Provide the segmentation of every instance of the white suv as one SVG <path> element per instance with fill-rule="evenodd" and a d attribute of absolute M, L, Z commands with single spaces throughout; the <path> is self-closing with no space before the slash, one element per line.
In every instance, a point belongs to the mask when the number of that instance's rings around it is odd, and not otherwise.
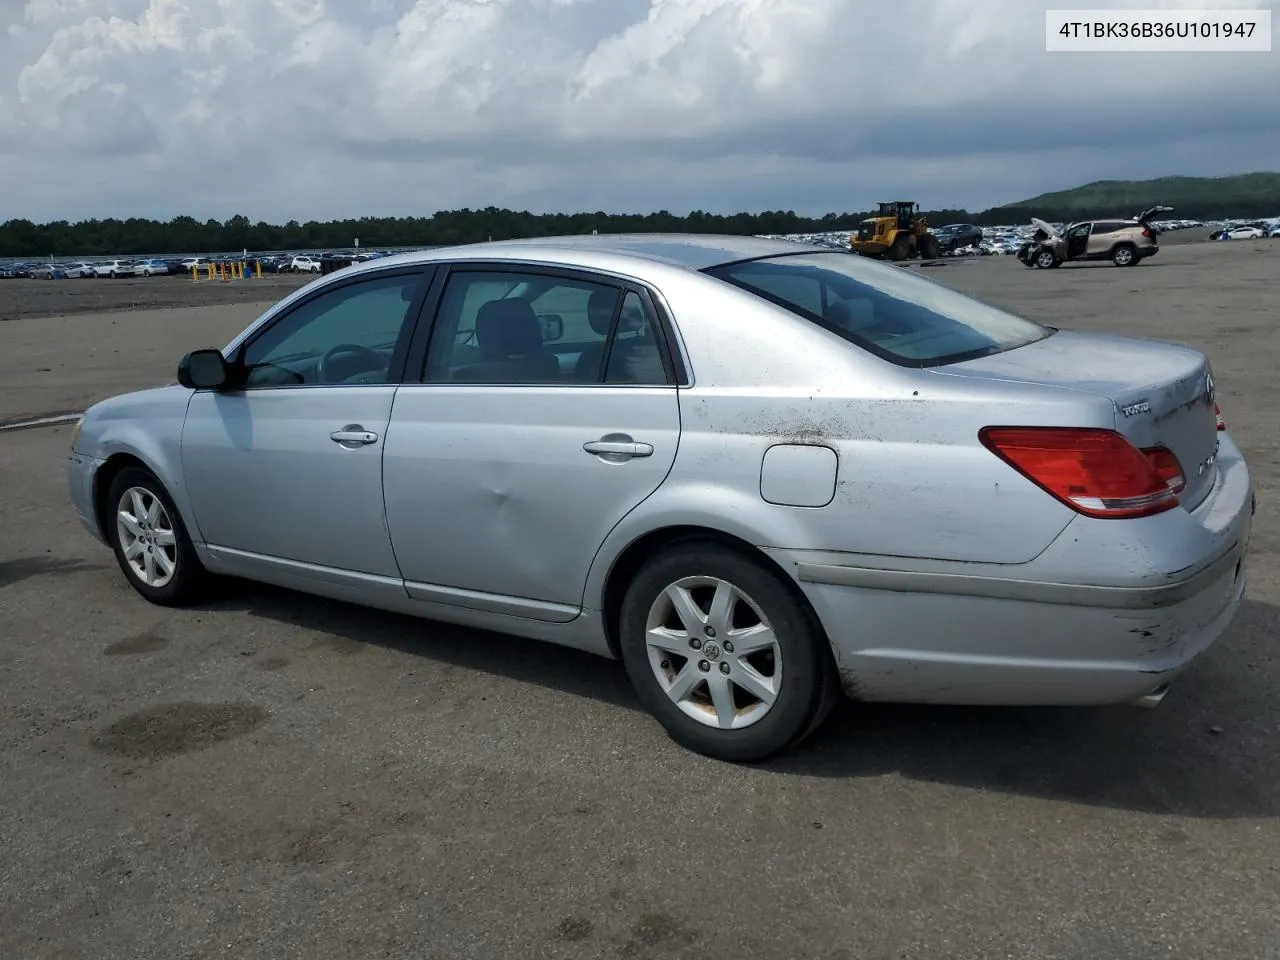
<path fill-rule="evenodd" d="M 291 270 L 295 272 L 320 272 L 320 263 L 318 258 L 307 255 L 294 256 L 291 265 Z"/>
<path fill-rule="evenodd" d="M 99 278 L 106 277 L 114 278 L 136 276 L 136 269 L 132 261 L 118 260 L 113 260 L 100 263 L 94 265 L 94 275 Z"/>

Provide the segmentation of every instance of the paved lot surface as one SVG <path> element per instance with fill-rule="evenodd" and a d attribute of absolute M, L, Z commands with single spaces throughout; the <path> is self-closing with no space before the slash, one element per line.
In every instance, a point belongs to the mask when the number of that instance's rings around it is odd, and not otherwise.
<path fill-rule="evenodd" d="M 1184 339 L 1211 352 L 1228 423 L 1249 454 L 1260 493 L 1249 598 L 1235 625 L 1156 710 L 985 710 L 847 706 L 797 754 L 756 769 L 713 763 L 676 749 L 638 708 L 619 666 L 574 652 L 370 612 L 266 588 L 236 587 L 201 609 L 173 612 L 145 605 L 70 515 L 61 474 L 68 427 L 0 432 L 0 812 L 0 957 L 190 958 L 503 957 L 998 958 L 1275 958 L 1280 955 L 1280 607 L 1280 526 L 1275 517 L 1280 354 L 1274 286 L 1280 248 L 1244 243 L 1182 247 L 1130 271 L 1101 266 L 1030 272 L 1007 257 L 936 269 L 933 277 L 1054 324 Z M 249 306 L 0 323 L 0 417 L 66 407 L 126 388 L 165 381 L 185 348 L 223 341 L 258 310 Z M 46 387 L 18 376 L 32 366 L 48 367 Z"/>

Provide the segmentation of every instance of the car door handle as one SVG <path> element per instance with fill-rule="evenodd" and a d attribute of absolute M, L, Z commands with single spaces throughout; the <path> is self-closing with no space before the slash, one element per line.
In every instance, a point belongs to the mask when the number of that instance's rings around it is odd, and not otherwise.
<path fill-rule="evenodd" d="M 362 446 L 377 442 L 379 436 L 375 433 L 367 430 L 358 425 L 348 425 L 342 429 L 330 433 L 330 439 L 337 443 L 350 447 Z"/>
<path fill-rule="evenodd" d="M 597 440 L 584 443 L 583 448 L 586 452 L 599 456 L 606 456 L 622 458 L 635 458 L 651 456 L 654 450 L 652 444 L 627 440 Z"/>

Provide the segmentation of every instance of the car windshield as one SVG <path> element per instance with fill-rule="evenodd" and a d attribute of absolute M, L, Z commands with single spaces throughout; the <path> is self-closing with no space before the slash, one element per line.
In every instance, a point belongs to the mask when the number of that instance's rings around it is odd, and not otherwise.
<path fill-rule="evenodd" d="M 999 353 L 1046 338 L 1053 329 L 982 303 L 908 270 L 879 263 L 855 255 L 832 252 L 782 255 L 710 268 L 706 272 L 782 306 L 877 355 L 901 365 L 919 367 L 940 365 Z"/>

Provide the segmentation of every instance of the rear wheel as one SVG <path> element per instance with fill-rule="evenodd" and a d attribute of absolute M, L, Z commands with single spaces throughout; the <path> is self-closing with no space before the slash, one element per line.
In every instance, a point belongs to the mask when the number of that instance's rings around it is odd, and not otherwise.
<path fill-rule="evenodd" d="M 1136 251 L 1131 245 L 1120 245 L 1113 251 L 1112 258 L 1114 265 L 1118 267 L 1125 267 L 1133 265 L 1137 260 Z"/>
<path fill-rule="evenodd" d="M 911 250 L 908 238 L 905 234 L 899 233 L 890 247 L 888 253 L 888 258 L 893 261 L 903 261 L 909 258 Z"/>
<path fill-rule="evenodd" d="M 776 574 L 741 553 L 709 541 L 686 541 L 668 548 L 642 567 L 627 589 L 620 616 L 621 649 L 626 670 L 642 702 L 675 741 L 696 752 L 729 762 L 760 761 L 799 741 L 822 723 L 840 696 L 828 643 L 815 617 Z"/>
<path fill-rule="evenodd" d="M 196 553 L 178 511 L 161 483 L 150 471 L 137 467 L 126 467 L 114 478 L 107 493 L 105 527 L 118 563 L 132 587 L 150 602 L 165 606 L 182 606 L 198 598 L 209 577 Z"/>
<path fill-rule="evenodd" d="M 919 247 L 921 259 L 927 259 L 929 260 L 938 258 L 940 254 L 940 247 L 937 238 L 931 234 L 926 234 L 921 239 Z"/>

